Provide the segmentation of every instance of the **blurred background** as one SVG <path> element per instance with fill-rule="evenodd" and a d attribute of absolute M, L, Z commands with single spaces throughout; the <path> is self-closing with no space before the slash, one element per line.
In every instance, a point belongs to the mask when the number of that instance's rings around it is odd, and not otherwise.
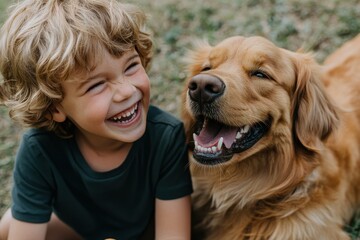
<path fill-rule="evenodd" d="M 278 46 L 295 51 L 300 48 L 314 52 L 316 58 L 320 63 L 332 52 L 342 44 L 360 33 L 360 0 L 329 0 L 325 1 L 311 0 L 207 0 L 135 0 L 127 1 L 138 5 L 148 14 L 148 29 L 154 37 L 154 57 L 149 73 L 152 86 L 151 99 L 152 103 L 159 106 L 179 117 L 180 96 L 186 75 L 182 60 L 187 50 L 191 48 L 192 44 L 196 39 L 206 40 L 211 44 L 215 44 L 225 38 L 235 35 L 251 36 L 256 35 L 264 36 L 274 42 Z M 12 170 L 16 151 L 23 129 L 11 122 L 4 106 L 0 106 L 0 217 L 10 205 L 11 198 L 10 193 Z M 348 229 L 354 240 L 360 238 L 360 214 L 349 224 Z M 15 2 L 10 0 L 0 0 L 0 24 L 7 18 L 7 7 Z"/>

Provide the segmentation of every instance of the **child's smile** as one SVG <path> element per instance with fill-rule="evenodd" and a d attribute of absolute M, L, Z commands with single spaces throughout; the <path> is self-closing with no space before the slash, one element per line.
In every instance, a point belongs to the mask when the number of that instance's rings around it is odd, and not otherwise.
<path fill-rule="evenodd" d="M 125 125 L 132 122 L 138 115 L 137 116 L 138 104 L 140 103 L 136 103 L 135 105 L 128 109 L 108 119 L 111 121 L 121 124 Z"/>
<path fill-rule="evenodd" d="M 86 74 L 76 76 L 75 80 L 68 80 L 63 83 L 64 94 L 64 98 L 58 107 L 59 114 L 63 116 L 62 120 L 66 118 L 70 119 L 77 127 L 81 136 L 92 142 L 103 142 L 105 146 L 109 145 L 135 141 L 143 135 L 146 127 L 146 120 L 149 103 L 150 87 L 148 77 L 141 63 L 140 58 L 135 49 L 125 53 L 120 57 L 115 57 L 106 52 L 102 56 L 93 70 Z"/>

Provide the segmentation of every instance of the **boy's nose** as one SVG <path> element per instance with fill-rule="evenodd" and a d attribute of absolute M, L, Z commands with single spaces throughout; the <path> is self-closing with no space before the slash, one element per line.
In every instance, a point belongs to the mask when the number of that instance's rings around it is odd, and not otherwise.
<path fill-rule="evenodd" d="M 118 102 L 120 102 L 126 99 L 131 97 L 136 91 L 136 87 L 133 85 L 129 83 L 127 83 L 121 82 L 123 83 L 118 83 L 113 85 L 114 89 L 113 97 L 113 101 Z"/>

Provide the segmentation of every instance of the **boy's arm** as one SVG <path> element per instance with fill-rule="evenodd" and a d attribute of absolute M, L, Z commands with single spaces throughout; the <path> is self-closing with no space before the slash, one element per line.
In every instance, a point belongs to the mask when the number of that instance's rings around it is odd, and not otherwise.
<path fill-rule="evenodd" d="M 47 223 L 43 223 L 39 224 L 24 222 L 15 219 L 11 219 L 8 240 L 41 240 L 45 239 L 47 228 Z"/>
<path fill-rule="evenodd" d="M 164 200 L 156 199 L 155 224 L 156 222 L 155 231 L 155 240 L 190 240 L 191 222 L 191 209 L 190 196 L 186 196 L 181 198 L 172 200 Z"/>

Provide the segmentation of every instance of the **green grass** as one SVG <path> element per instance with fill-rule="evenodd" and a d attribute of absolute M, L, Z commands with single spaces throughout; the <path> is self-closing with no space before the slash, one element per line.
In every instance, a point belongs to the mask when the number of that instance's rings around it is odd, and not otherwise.
<path fill-rule="evenodd" d="M 360 0 L 329 0 L 325 1 L 307 0 L 221 0 L 206 1 L 186 0 L 135 0 L 130 2 L 137 4 L 148 13 L 148 28 L 154 36 L 155 54 L 149 74 L 153 86 L 151 102 L 178 116 L 181 102 L 180 97 L 183 81 L 186 76 L 182 62 L 185 52 L 190 48 L 195 39 L 207 39 L 212 45 L 227 37 L 235 35 L 242 35 L 246 36 L 257 35 L 263 36 L 269 39 L 279 46 L 292 50 L 302 48 L 316 53 L 316 58 L 320 62 L 343 43 L 356 35 L 360 32 Z M 14 156 L 19 139 L 21 129 L 10 122 L 4 107 L 0 107 L 0 217 L 10 205 L 11 170 L 13 166 Z M 354 219 L 348 229 L 352 234 L 354 239 L 359 238 L 360 213 Z M 9 0 L 0 0 L 0 22 L 6 17 L 4 10 L 9 3 Z"/>

